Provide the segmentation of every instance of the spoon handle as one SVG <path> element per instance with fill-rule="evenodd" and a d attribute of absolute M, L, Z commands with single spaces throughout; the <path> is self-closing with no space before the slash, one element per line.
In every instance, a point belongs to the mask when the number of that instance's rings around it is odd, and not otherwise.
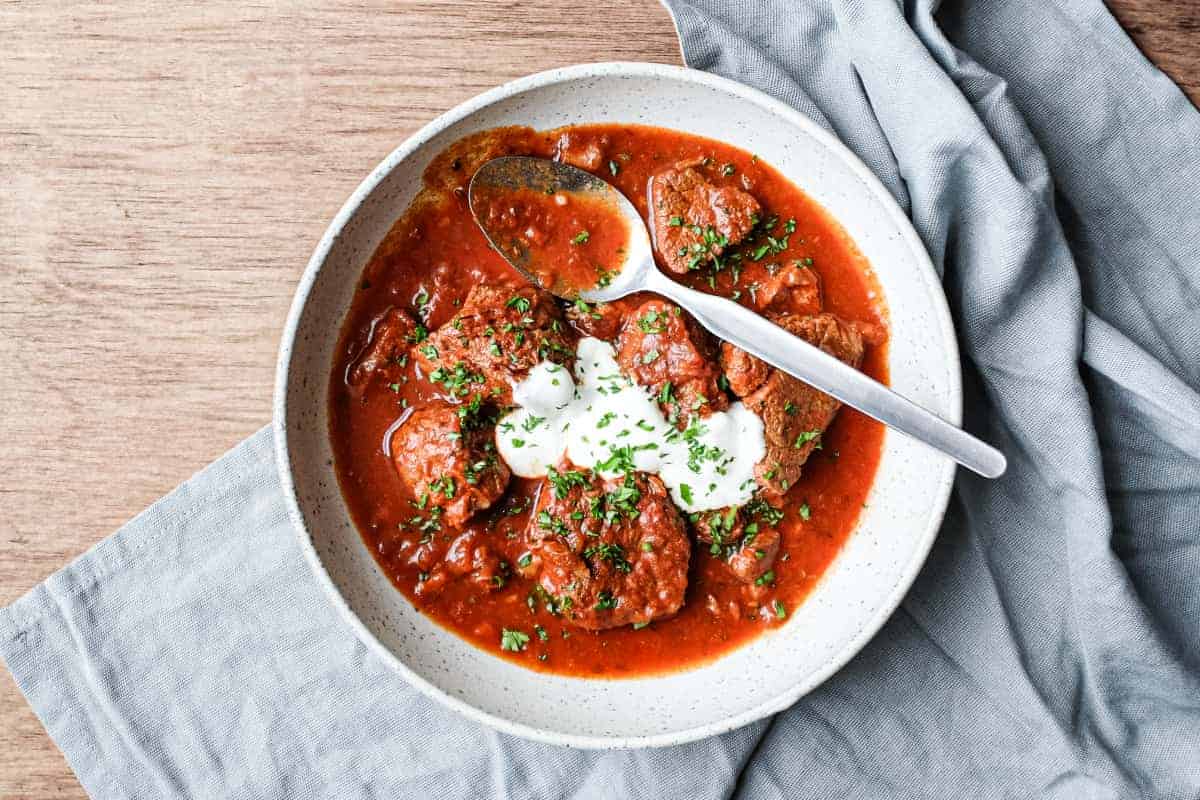
<path fill-rule="evenodd" d="M 754 312 L 730 300 L 684 287 L 653 269 L 648 271 L 648 290 L 666 296 L 690 312 L 696 320 L 713 334 L 887 425 L 931 446 L 976 473 L 988 478 L 997 478 L 1006 470 L 1006 458 L 1001 452 L 949 423 Z"/>

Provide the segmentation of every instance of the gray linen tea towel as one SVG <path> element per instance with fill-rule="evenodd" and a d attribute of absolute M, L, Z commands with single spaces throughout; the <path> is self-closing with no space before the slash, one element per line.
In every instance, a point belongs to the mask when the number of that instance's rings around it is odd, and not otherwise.
<path fill-rule="evenodd" d="M 941 797 L 1200 797 L 1200 184 L 1200 115 L 1165 77 L 1147 63 L 1097 0 L 913 1 L 668 0 L 689 63 L 764 88 L 832 130 L 863 158 L 908 211 L 945 280 L 964 354 L 967 426 L 1006 449 L 1011 471 L 994 483 L 961 473 L 935 552 L 899 612 L 847 668 L 778 717 L 701 743 L 653 751 L 583 752 L 527 742 L 478 727 L 422 696 L 373 658 L 324 601 L 294 544 L 276 478 L 269 431 L 261 431 L 0 614 L 0 656 L 93 797 Z"/>

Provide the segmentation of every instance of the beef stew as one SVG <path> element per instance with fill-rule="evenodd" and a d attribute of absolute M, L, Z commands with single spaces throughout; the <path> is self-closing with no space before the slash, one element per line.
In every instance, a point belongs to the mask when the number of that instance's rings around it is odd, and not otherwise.
<path fill-rule="evenodd" d="M 886 382 L 887 313 L 869 266 L 833 219 L 764 161 L 729 145 L 673 131 L 625 125 L 581 125 L 553 131 L 503 127 L 455 142 L 428 167 L 425 186 L 370 259 L 345 324 L 330 384 L 330 426 L 337 476 L 353 518 L 380 567 L 421 612 L 475 644 L 534 669 L 579 676 L 626 677 L 694 666 L 787 621 L 850 535 L 871 486 L 883 443 L 883 426 L 710 335 L 673 304 L 651 295 L 633 296 L 611 304 L 566 303 L 528 285 L 489 245 L 467 209 L 466 187 L 477 166 L 500 154 L 561 158 L 615 184 L 650 223 L 659 265 L 687 286 L 733 298 L 875 378 Z M 606 347 L 628 390 L 651 398 L 662 423 L 639 419 L 624 431 L 648 447 L 641 423 L 706 465 L 709 487 L 648 471 L 604 415 L 589 417 L 607 458 L 584 465 L 545 450 L 540 461 L 517 457 L 552 440 L 547 421 L 570 401 L 560 390 L 582 391 L 586 356 Z M 539 198 L 511 214 L 515 231 L 554 238 L 583 282 L 611 257 L 624 231 L 609 232 L 602 218 L 565 218 L 553 198 Z M 721 485 L 722 454 L 702 436 L 704 427 L 736 411 L 754 417 L 763 450 L 735 492 Z M 543 413 L 534 404 L 555 397 Z"/>

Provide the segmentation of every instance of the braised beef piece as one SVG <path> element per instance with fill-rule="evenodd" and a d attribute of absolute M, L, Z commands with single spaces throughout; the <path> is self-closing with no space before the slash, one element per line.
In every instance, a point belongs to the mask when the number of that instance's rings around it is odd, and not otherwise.
<path fill-rule="evenodd" d="M 478 511 L 488 508 L 505 492 L 511 472 L 495 450 L 492 426 L 481 421 L 479 413 L 469 405 L 453 406 L 445 403 L 433 402 L 414 411 L 393 434 L 390 443 L 392 459 L 399 475 L 415 499 L 417 516 L 451 528 L 459 527 Z"/>
<path fill-rule="evenodd" d="M 728 342 L 721 342 L 720 362 L 729 388 L 737 397 L 745 397 L 762 385 L 775 370 L 769 365 Z M 782 325 L 779 318 L 771 320 Z"/>
<path fill-rule="evenodd" d="M 752 195 L 733 187 L 719 187 L 710 182 L 697 170 L 690 167 L 666 169 L 652 177 L 650 187 L 655 245 L 669 269 L 681 274 L 700 267 L 746 237 L 754 227 L 762 208 Z"/>
<path fill-rule="evenodd" d="M 616 340 L 625 318 L 620 304 L 606 303 L 588 303 L 578 302 L 567 308 L 566 314 L 569 321 L 582 334 L 611 342 Z"/>
<path fill-rule="evenodd" d="M 755 307 L 759 310 L 771 309 L 774 313 L 786 313 L 802 315 L 818 314 L 822 309 L 821 283 L 816 272 L 806 266 L 794 262 L 778 269 L 759 282 L 753 297 Z"/>
<path fill-rule="evenodd" d="M 555 148 L 555 159 L 591 172 L 598 172 L 605 166 L 607 159 L 605 154 L 610 140 L 607 135 L 582 134 L 578 132 L 566 131 L 560 135 Z"/>
<path fill-rule="evenodd" d="M 588 472 L 575 470 L 563 463 L 543 488 L 526 536 L 542 561 L 540 584 L 567 622 L 586 629 L 599 630 L 631 624 L 643 624 L 675 614 L 684 602 L 691 548 L 684 521 L 662 482 L 655 476 L 638 472 L 607 480 Z"/>
<path fill-rule="evenodd" d="M 781 542 L 781 536 L 777 528 L 756 517 L 747 522 L 747 511 L 737 508 L 726 508 L 692 515 L 692 527 L 698 540 L 708 546 L 710 555 L 723 561 L 737 578 L 746 583 L 752 583 L 772 568 Z"/>
<path fill-rule="evenodd" d="M 562 315 L 550 294 L 530 286 L 519 287 L 480 285 L 471 289 L 458 313 L 412 351 L 429 380 L 442 386 L 454 397 L 465 398 L 478 393 L 487 401 L 503 406 L 512 402 L 512 381 L 523 379 L 531 368 L 546 359 L 571 368 L 574 352 Z"/>
<path fill-rule="evenodd" d="M 796 482 L 809 455 L 820 444 L 820 438 L 840 408 L 840 402 L 783 372 L 771 368 L 728 343 L 722 343 L 721 359 L 730 387 L 763 422 L 767 453 L 756 467 L 756 477 L 763 492 L 768 495 L 782 495 Z M 864 348 L 862 338 L 856 328 L 830 313 L 806 316 L 787 315 L 771 318 L 775 323 L 855 368 L 861 365 Z"/>
<path fill-rule="evenodd" d="M 377 376 L 387 382 L 396 382 L 403 370 L 401 362 L 407 356 L 411 345 L 424 336 L 424 328 L 403 310 L 392 307 L 372 321 L 366 347 L 349 372 L 349 383 L 353 386 L 361 386 Z"/>
<path fill-rule="evenodd" d="M 727 564 L 732 573 L 745 583 L 753 583 L 772 569 L 781 543 L 781 535 L 778 529 L 773 527 L 761 527 L 756 531 L 746 533 L 738 543 L 736 548 L 728 557 Z"/>
<path fill-rule="evenodd" d="M 493 590 L 503 587 L 506 583 L 510 568 L 487 541 L 487 537 L 477 530 L 471 529 L 458 535 L 449 546 L 443 559 L 446 570 L 454 577 L 465 577 L 481 588 Z"/>
<path fill-rule="evenodd" d="M 719 555 L 719 548 L 742 537 L 744 526 L 738 506 L 694 513 L 690 517 L 692 529 L 699 541 L 709 545 L 715 545 L 716 549 L 712 549 L 712 555 Z"/>
<path fill-rule="evenodd" d="M 647 301 L 627 315 L 617 341 L 617 360 L 623 372 L 658 396 L 664 414 L 683 428 L 691 415 L 705 416 L 728 407 L 728 399 L 720 386 L 721 371 L 718 364 L 718 353 L 714 340 L 692 317 L 670 302 L 656 299 Z"/>
<path fill-rule="evenodd" d="M 488 536 L 475 527 L 471 527 L 456 536 L 443 553 L 439 545 L 432 543 L 420 545 L 412 557 L 421 569 L 423 577 L 415 584 L 414 591 L 418 596 L 429 598 L 442 593 L 451 581 L 459 579 L 466 580 L 483 591 L 495 591 L 504 587 L 513 570 L 488 542 Z"/>

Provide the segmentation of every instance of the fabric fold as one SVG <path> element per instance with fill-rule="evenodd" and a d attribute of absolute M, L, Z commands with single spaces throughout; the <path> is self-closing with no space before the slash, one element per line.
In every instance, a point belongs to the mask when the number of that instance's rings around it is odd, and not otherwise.
<path fill-rule="evenodd" d="M 1098 2 L 811 3 L 796 25 L 761 24 L 789 17 L 787 3 L 669 2 L 691 66 L 733 76 L 768 75 L 762 87 L 840 133 L 846 128 L 876 132 L 880 142 L 845 139 L 881 176 L 907 209 L 945 280 L 964 358 L 968 426 L 1009 451 L 1010 472 L 994 483 L 960 473 L 952 508 L 930 561 L 898 614 L 849 668 L 779 717 L 742 780 L 743 795 L 810 793 L 818 796 L 903 795 L 1193 796 L 1196 791 L 1200 686 L 1194 664 L 1200 511 L 1192 418 L 1197 348 L 1196 238 L 1179 232 L 1200 229 L 1200 201 L 1165 172 L 1192 176 L 1199 166 L 1196 110 L 1144 60 Z M 788 83 L 774 77 L 782 54 L 819 53 L 819 73 L 805 62 L 787 74 L 819 78 Z M 829 740 L 854 743 L 848 760 L 831 744 L 796 754 L 787 743 Z M 854 72 L 862 91 L 827 78 Z M 722 31 L 739 31 L 735 41 L 713 41 Z M 841 46 L 828 47 L 830 19 Z M 878 158 L 886 144 L 895 164 Z M 1150 519 L 1131 519 L 1134 506 Z"/>

